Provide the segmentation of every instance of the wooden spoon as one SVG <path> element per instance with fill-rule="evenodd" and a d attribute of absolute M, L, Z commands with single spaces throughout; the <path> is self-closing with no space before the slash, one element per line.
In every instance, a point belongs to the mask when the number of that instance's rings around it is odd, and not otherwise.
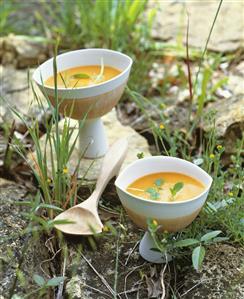
<path fill-rule="evenodd" d="M 68 234 L 79 235 L 89 235 L 96 234 L 102 232 L 103 225 L 99 217 L 98 212 L 98 202 L 106 186 L 111 179 L 118 174 L 120 168 L 125 157 L 127 151 L 128 143 L 126 139 L 120 139 L 112 145 L 107 153 L 104 158 L 99 176 L 96 184 L 96 188 L 88 199 L 81 203 L 63 212 L 56 217 L 55 220 L 65 220 L 74 223 L 60 224 L 55 225 L 56 228 L 61 231 Z"/>

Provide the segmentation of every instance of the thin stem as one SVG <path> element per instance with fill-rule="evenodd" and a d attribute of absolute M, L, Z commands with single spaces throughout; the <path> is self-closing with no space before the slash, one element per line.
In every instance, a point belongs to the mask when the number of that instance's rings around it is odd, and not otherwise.
<path fill-rule="evenodd" d="M 211 27 L 207 40 L 205 46 L 204 50 L 200 59 L 198 70 L 196 76 L 196 78 L 194 84 L 194 90 L 195 92 L 196 83 L 197 85 L 198 78 L 202 65 L 205 54 L 206 54 L 209 41 L 214 27 L 220 10 L 223 0 L 220 0 L 218 8 L 215 15 L 214 20 Z"/>

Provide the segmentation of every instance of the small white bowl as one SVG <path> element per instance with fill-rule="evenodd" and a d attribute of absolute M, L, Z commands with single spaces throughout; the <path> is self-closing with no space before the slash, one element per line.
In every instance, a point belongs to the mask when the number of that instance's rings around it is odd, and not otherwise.
<path fill-rule="evenodd" d="M 67 52 L 56 57 L 57 69 L 58 72 L 71 68 L 79 66 L 94 65 L 100 65 L 103 58 L 104 65 L 114 67 L 122 72 L 110 80 L 98 84 L 84 87 L 69 88 L 57 87 L 58 91 L 57 95 L 59 102 L 59 112 L 77 120 L 86 119 L 85 123 L 81 129 L 79 134 L 80 148 L 81 153 L 85 153 L 84 157 L 91 158 L 97 158 L 105 155 L 108 149 L 108 144 L 102 122 L 101 117 L 110 111 L 119 101 L 123 93 L 128 80 L 133 60 L 128 56 L 120 52 L 111 50 L 94 48 L 95 49 L 85 49 Z M 35 71 L 33 75 L 33 79 L 45 96 L 46 94 L 54 107 L 56 105 L 55 92 L 55 88 L 45 85 L 45 81 L 50 77 L 54 75 L 53 62 L 53 57 L 39 66 Z"/>
<path fill-rule="evenodd" d="M 134 223 L 141 228 L 147 229 L 147 218 L 155 219 L 161 227 L 161 230 L 166 230 L 170 232 L 175 232 L 187 227 L 196 218 L 205 202 L 209 192 L 212 183 L 212 179 L 204 170 L 192 163 L 185 160 L 173 157 L 161 156 L 154 156 L 137 160 L 123 170 L 115 181 L 117 192 L 123 206 Z M 202 193 L 195 197 L 185 201 L 175 202 L 163 202 L 144 199 L 131 194 L 126 191 L 128 185 L 137 179 L 146 175 L 159 172 L 175 172 L 184 174 L 192 177 L 203 183 L 205 187 L 204 191 Z"/>
<path fill-rule="evenodd" d="M 62 102 L 59 108 L 61 112 L 71 113 L 72 118 L 80 120 L 88 113 L 87 118 L 98 118 L 110 111 L 117 103 L 121 97 L 128 79 L 132 64 L 132 59 L 128 56 L 120 52 L 107 49 L 91 48 L 72 51 L 56 56 L 57 70 L 59 72 L 73 67 L 91 65 L 101 65 L 101 58 L 103 58 L 104 65 L 110 66 L 120 70 L 120 74 L 113 78 L 104 82 L 95 85 L 73 88 L 58 87 L 58 97 Z M 55 105 L 55 88 L 43 84 L 48 78 L 54 75 L 53 62 L 53 57 L 39 66 L 35 71 L 33 75 L 34 80 L 44 94 L 48 96 L 53 105 Z"/>

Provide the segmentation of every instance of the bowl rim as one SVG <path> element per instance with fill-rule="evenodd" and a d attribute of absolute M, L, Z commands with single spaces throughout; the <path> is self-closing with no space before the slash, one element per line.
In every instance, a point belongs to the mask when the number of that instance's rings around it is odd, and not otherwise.
<path fill-rule="evenodd" d="M 161 156 L 157 155 L 159 156 L 151 156 L 136 160 L 123 169 L 116 179 L 114 185 L 115 183 L 116 188 L 122 191 L 127 195 L 144 202 L 146 203 L 162 205 L 174 205 L 187 204 L 187 203 L 195 201 L 201 197 L 210 190 L 213 180 L 213 178 L 204 170 L 198 166 L 191 162 L 180 158 L 168 156 Z M 118 186 L 118 181 L 123 174 L 132 166 L 136 164 L 140 164 L 143 160 L 146 161 L 144 160 L 160 159 L 158 158 L 178 160 L 183 161 L 188 164 L 190 164 L 194 167 L 198 168 L 201 171 L 207 176 L 210 181 L 207 187 L 206 185 L 203 192 L 202 192 L 198 195 L 192 198 L 183 201 L 171 202 L 167 202 L 157 201 L 146 199 L 142 197 L 134 195 L 130 193 L 125 189 Z M 175 173 L 180 173 L 186 175 L 190 176 L 189 175 L 183 172 L 171 171 Z M 156 173 L 154 172 L 150 172 L 152 173 L 147 173 L 149 174 Z M 190 177 L 196 179 L 195 177 L 191 176 Z"/>
<path fill-rule="evenodd" d="M 121 52 L 109 49 L 97 48 L 88 48 L 86 49 L 80 49 L 63 53 L 56 56 L 56 60 L 59 57 L 63 57 L 69 55 L 71 55 L 78 52 L 98 51 L 100 50 L 104 52 L 113 53 L 126 57 L 129 61 L 129 63 L 127 67 L 120 73 L 114 77 L 110 79 L 100 83 L 82 87 L 68 88 L 62 87 L 58 87 L 57 90 L 60 91 L 72 91 L 87 90 L 94 87 L 99 87 L 116 80 L 124 75 L 131 67 L 133 63 L 133 61 L 131 57 Z M 38 72 L 41 72 L 40 68 L 46 64 L 53 61 L 54 57 L 51 57 L 36 68 L 34 72 L 32 77 L 35 82 L 43 88 L 45 88 L 51 91 L 55 91 L 55 87 L 52 87 L 41 83 L 39 81 L 36 77 L 37 77 Z"/>

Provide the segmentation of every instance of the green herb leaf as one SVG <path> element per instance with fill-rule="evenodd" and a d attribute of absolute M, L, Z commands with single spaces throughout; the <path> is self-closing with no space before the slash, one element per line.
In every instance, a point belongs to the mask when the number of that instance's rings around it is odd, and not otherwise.
<path fill-rule="evenodd" d="M 192 259 L 193 267 L 198 271 L 201 267 L 205 254 L 205 249 L 204 247 L 200 245 L 201 246 L 196 247 L 193 251 L 192 255 Z"/>
<path fill-rule="evenodd" d="M 139 152 L 137 155 L 137 158 L 140 159 L 144 158 L 144 153 L 143 152 Z"/>
<path fill-rule="evenodd" d="M 219 235 L 221 232 L 220 230 L 215 230 L 217 231 L 212 231 L 208 233 L 207 233 L 201 237 L 201 241 L 204 242 L 202 241 L 207 241 L 212 239 Z"/>
<path fill-rule="evenodd" d="M 147 190 L 146 188 L 146 192 L 149 193 L 151 199 L 156 200 L 160 198 L 160 194 L 155 189 L 151 187 L 150 186 Z"/>
<path fill-rule="evenodd" d="M 58 276 L 60 277 L 55 277 L 49 280 L 48 279 L 47 286 L 57 286 L 66 279 L 65 278 L 65 277 Z"/>
<path fill-rule="evenodd" d="M 71 78 L 74 79 L 89 79 L 90 77 L 88 74 L 84 73 L 79 73 L 72 75 Z"/>
<path fill-rule="evenodd" d="M 34 280 L 37 285 L 41 286 L 45 285 L 45 279 L 41 276 L 37 274 L 34 274 L 33 277 Z"/>
<path fill-rule="evenodd" d="M 174 243 L 174 246 L 177 247 L 184 247 L 191 246 L 191 245 L 199 243 L 199 240 L 194 239 L 190 238 L 182 240 L 181 240 Z"/>
<path fill-rule="evenodd" d="M 184 184 L 182 182 L 178 182 L 172 187 L 174 188 L 170 188 L 171 195 L 174 196 L 183 188 Z"/>
<path fill-rule="evenodd" d="M 158 187 L 160 187 L 164 184 L 164 180 L 160 178 L 156 180 L 155 180 L 154 184 Z"/>
<path fill-rule="evenodd" d="M 155 192 L 155 189 L 151 187 L 150 187 L 146 189 L 146 192 L 150 194 Z"/>

